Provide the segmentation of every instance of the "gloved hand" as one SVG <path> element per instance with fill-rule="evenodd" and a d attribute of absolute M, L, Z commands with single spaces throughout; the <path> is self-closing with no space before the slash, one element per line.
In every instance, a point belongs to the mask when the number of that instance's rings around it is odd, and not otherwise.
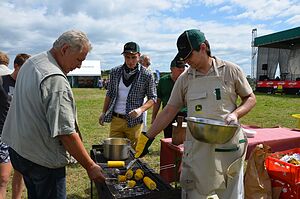
<path fill-rule="evenodd" d="M 129 112 L 129 116 L 133 118 L 137 118 L 138 117 L 143 113 L 141 109 L 142 108 L 139 108 L 135 109 Z"/>
<path fill-rule="evenodd" d="M 139 136 L 135 150 L 136 151 L 135 158 L 139 158 L 144 156 L 149 152 L 148 149 L 154 140 L 154 138 L 148 138 L 144 133 L 144 132 Z"/>
<path fill-rule="evenodd" d="M 105 113 L 101 113 L 99 119 L 99 124 L 102 126 L 104 126 L 104 119 Z"/>
<path fill-rule="evenodd" d="M 232 112 L 233 113 L 228 114 L 225 119 L 225 123 L 229 125 L 230 124 L 238 124 L 238 119 L 236 113 Z"/>

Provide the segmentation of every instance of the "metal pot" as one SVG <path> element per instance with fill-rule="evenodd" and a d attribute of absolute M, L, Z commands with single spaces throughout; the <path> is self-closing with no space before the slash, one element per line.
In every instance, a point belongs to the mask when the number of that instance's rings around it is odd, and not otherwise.
<path fill-rule="evenodd" d="M 103 146 L 104 152 L 103 154 L 106 159 L 111 160 L 124 160 L 128 158 L 129 156 L 130 144 L 130 140 L 126 138 L 107 138 L 103 140 Z"/>

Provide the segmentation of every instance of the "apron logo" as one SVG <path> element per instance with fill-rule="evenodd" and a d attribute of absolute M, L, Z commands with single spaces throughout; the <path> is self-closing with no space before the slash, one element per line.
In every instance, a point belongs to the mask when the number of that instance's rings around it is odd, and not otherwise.
<path fill-rule="evenodd" d="M 196 105 L 195 107 L 195 111 L 198 112 L 202 111 L 202 105 Z"/>

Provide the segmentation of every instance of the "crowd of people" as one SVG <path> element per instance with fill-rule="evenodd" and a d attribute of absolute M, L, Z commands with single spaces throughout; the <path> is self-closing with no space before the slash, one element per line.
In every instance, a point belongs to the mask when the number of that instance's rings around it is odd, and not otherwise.
<path fill-rule="evenodd" d="M 49 50 L 32 56 L 23 53 L 16 56 L 13 73 L 8 67 L 9 59 L 5 53 L 0 52 L 0 133 L 0 198 L 5 198 L 6 191 L 12 168 L 14 169 L 14 177 L 12 183 L 13 198 L 21 198 L 23 187 L 23 179 L 27 190 L 28 198 L 66 198 L 66 165 L 71 162 L 71 157 L 75 158 L 85 169 L 90 179 L 96 182 L 103 183 L 105 178 L 101 167 L 92 160 L 83 145 L 77 123 L 76 105 L 71 87 L 66 76 L 70 71 L 79 68 L 93 47 L 84 31 L 71 30 L 65 32 L 56 39 Z M 135 157 L 139 158 L 148 154 L 151 145 L 156 135 L 163 131 L 166 138 L 172 137 L 172 123 L 176 121 L 177 116 L 190 116 L 220 120 L 228 124 L 238 124 L 240 118 L 246 114 L 255 106 L 256 98 L 242 70 L 238 65 L 221 59 L 212 55 L 210 45 L 202 31 L 195 29 L 191 29 L 183 32 L 177 39 L 177 48 L 178 52 L 170 64 L 170 73 L 162 77 L 157 84 L 150 68 L 151 62 L 150 56 L 142 53 L 140 45 L 132 41 L 125 43 L 121 52 L 124 61 L 110 70 L 109 83 L 99 80 L 98 87 L 106 89 L 106 94 L 101 112 L 99 116 L 99 122 L 101 126 L 110 123 L 109 137 L 128 138 L 136 152 Z M 226 144 L 210 144 L 196 140 L 187 128 L 181 175 L 182 199 L 200 199 L 215 195 L 222 199 L 242 199 L 244 195 L 243 188 L 243 162 L 246 156 L 243 152 L 248 142 L 239 142 L 245 139 L 242 129 L 238 129 L 235 136 Z M 226 170 L 238 161 L 231 182 L 227 182 Z M 147 111 L 153 107 L 150 129 L 147 126 Z M 216 150 L 230 147 L 237 150 Z M 237 104 L 237 97 L 241 97 L 241 103 Z"/>
<path fill-rule="evenodd" d="M 101 76 L 98 81 L 97 86 L 99 89 L 103 89 L 107 90 L 108 85 L 109 83 L 109 79 L 103 78 L 102 80 Z"/>

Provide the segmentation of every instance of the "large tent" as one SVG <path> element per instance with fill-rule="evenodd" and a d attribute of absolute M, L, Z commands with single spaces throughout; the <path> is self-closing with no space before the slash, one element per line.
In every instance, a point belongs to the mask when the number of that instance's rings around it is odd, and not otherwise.
<path fill-rule="evenodd" d="M 70 83 L 72 87 L 96 87 L 100 77 L 101 77 L 101 71 L 100 60 L 85 60 L 84 62 L 83 60 L 81 67 L 76 69 L 67 74 Z"/>
<path fill-rule="evenodd" d="M 293 81 L 298 80 L 300 81 L 300 27 L 295 28 L 275 33 L 254 38 L 254 46 L 258 48 L 257 54 L 257 58 L 256 75 L 257 80 L 263 80 L 267 79 L 269 80 L 276 79 L 285 80 L 289 80 Z M 275 78 L 276 72 L 281 75 L 279 77 Z"/>

